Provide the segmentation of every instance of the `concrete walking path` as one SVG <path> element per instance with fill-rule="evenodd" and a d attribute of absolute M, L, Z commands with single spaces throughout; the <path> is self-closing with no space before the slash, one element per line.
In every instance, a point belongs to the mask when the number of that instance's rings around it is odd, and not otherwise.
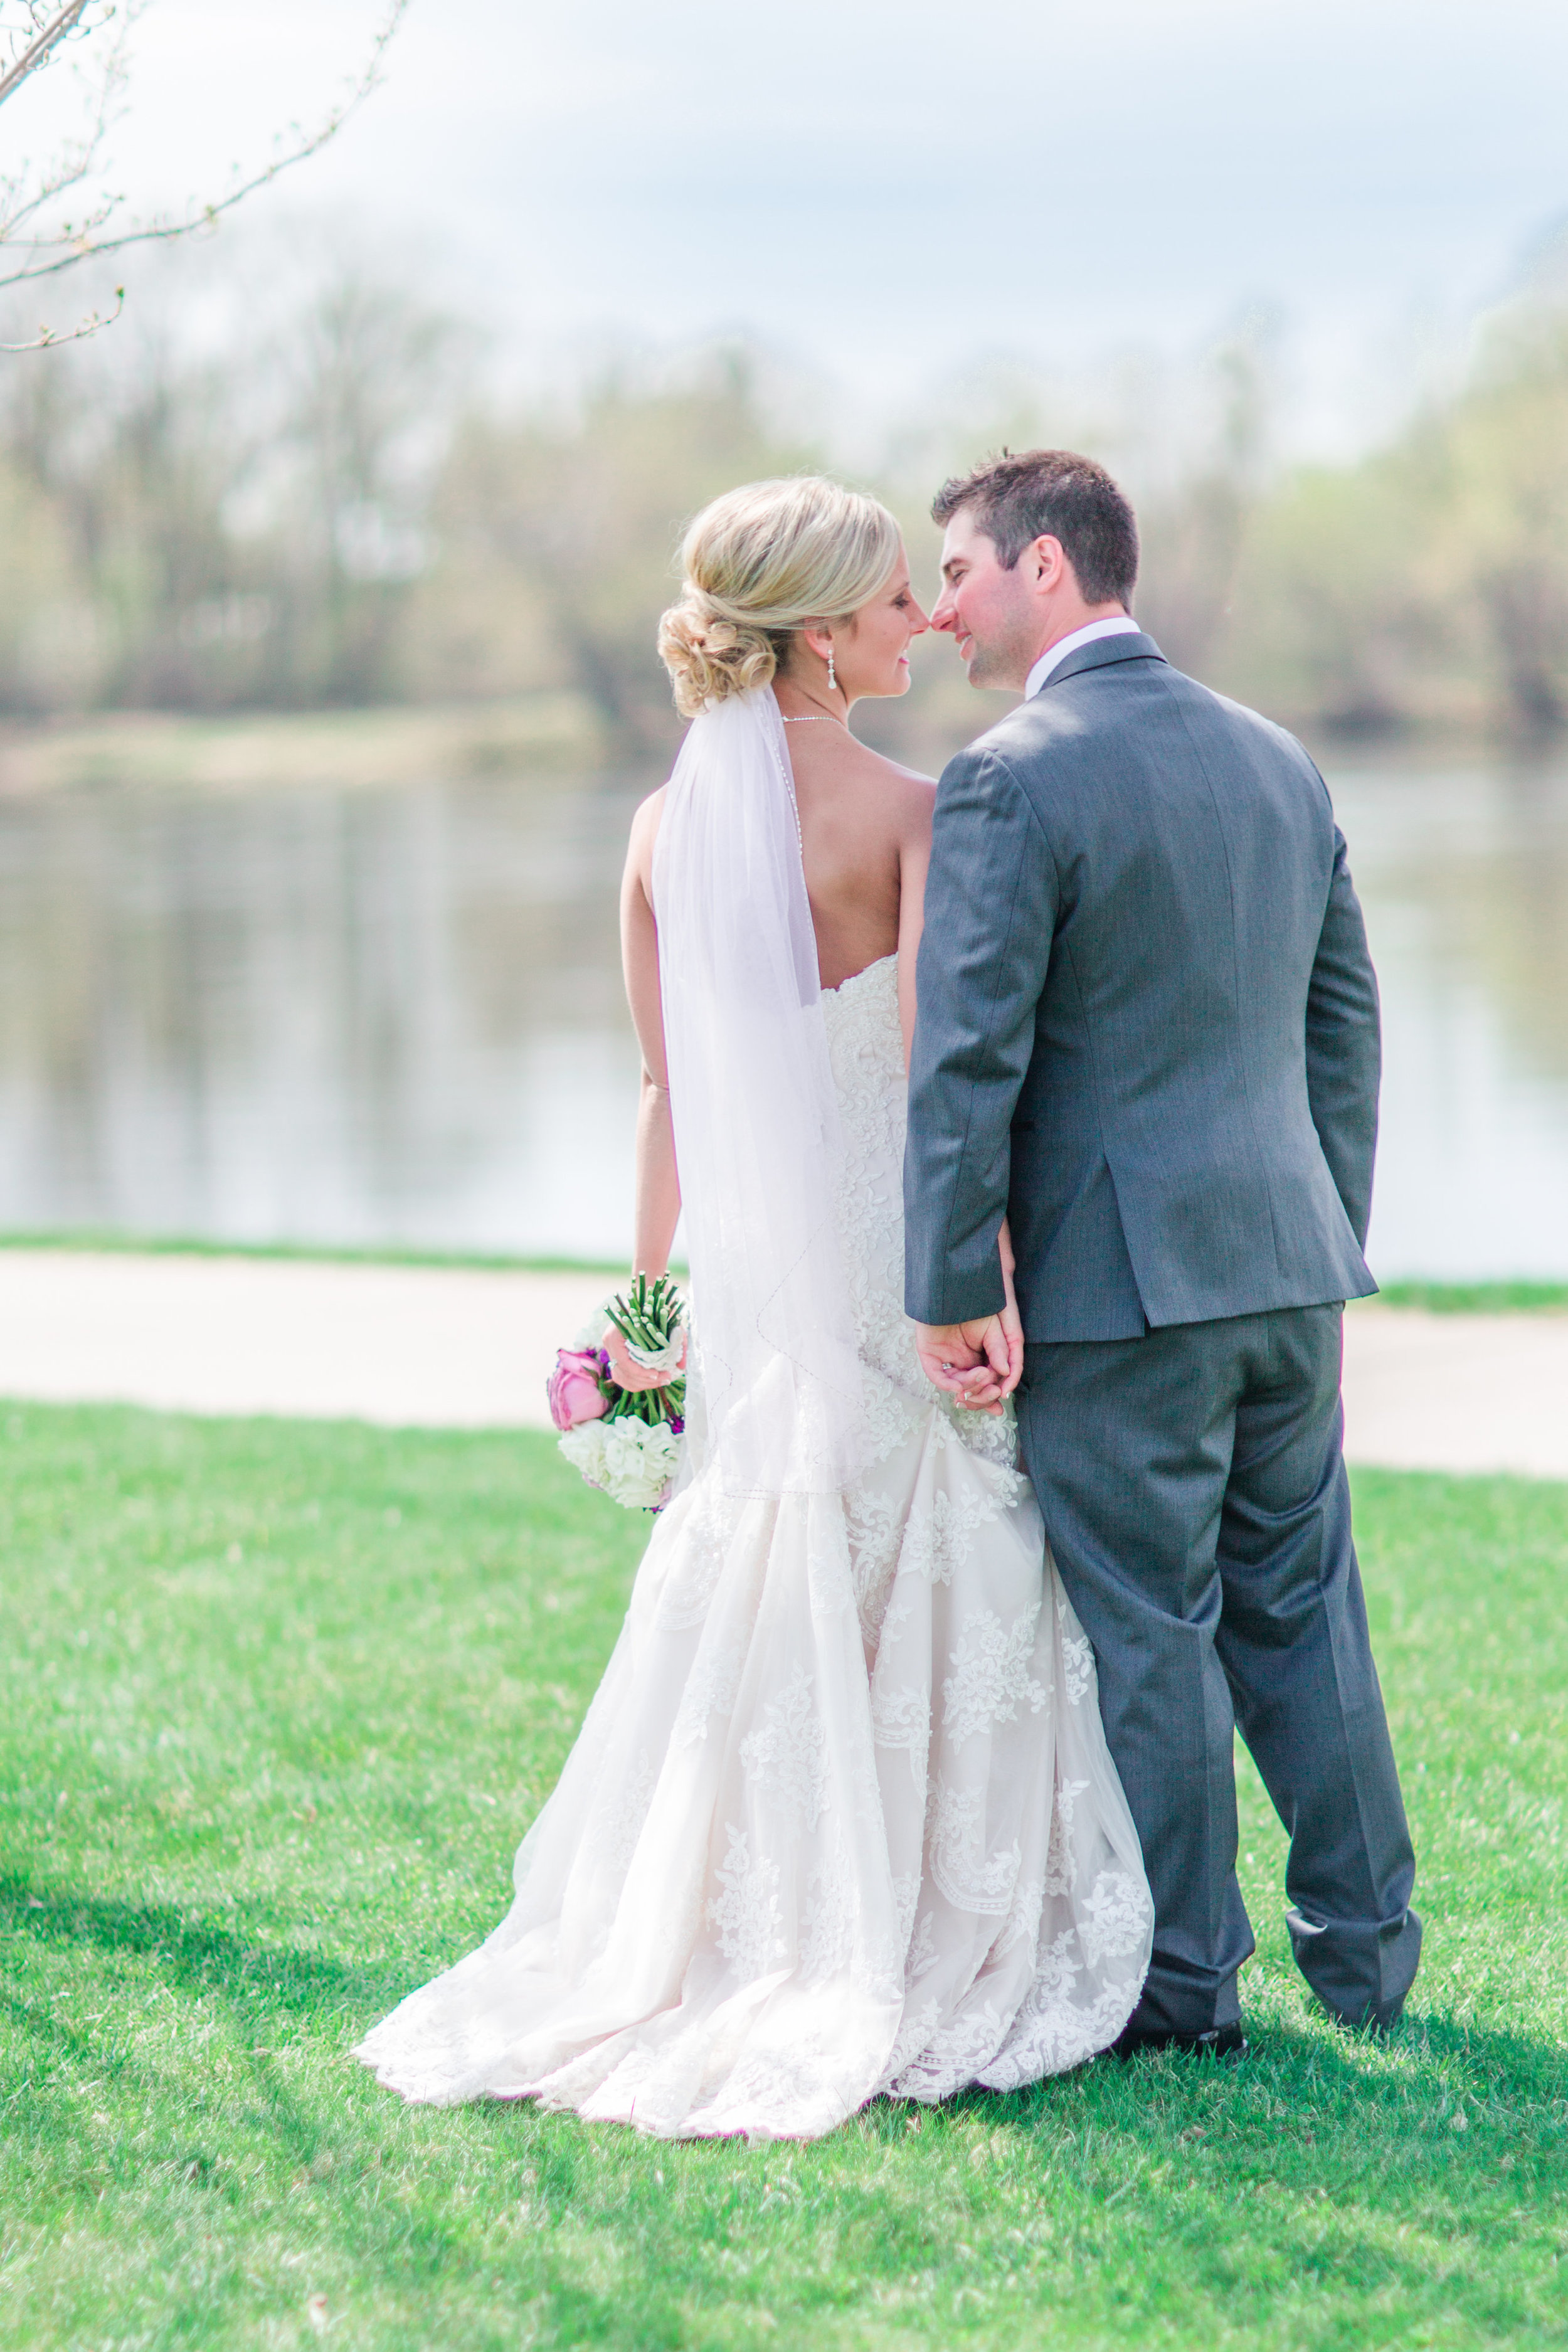
<path fill-rule="evenodd" d="M 0 1396 L 51 1402 L 120 1402 L 198 1413 L 352 1418 L 395 1425 L 548 1427 L 542 1386 L 554 1354 L 614 1285 L 608 1276 L 298 1261 L 16 1249 L 0 1251 Z M 1353 1307 L 1346 1316 L 1346 1453 L 1357 1463 L 1460 1472 L 1506 1471 L 1568 1480 L 1568 1313 L 1438 1316 L 1372 1305 Z"/>

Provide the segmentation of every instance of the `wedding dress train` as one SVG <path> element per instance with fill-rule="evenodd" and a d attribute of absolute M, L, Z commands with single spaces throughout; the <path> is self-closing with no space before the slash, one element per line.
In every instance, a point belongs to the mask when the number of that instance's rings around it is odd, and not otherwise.
<path fill-rule="evenodd" d="M 513 1909 L 480 1948 L 409 1998 L 365 2038 L 357 2053 L 405 2098 L 432 2103 L 521 2096 L 665 2136 L 811 2137 L 828 2131 L 879 2092 L 931 2102 L 973 2084 L 1005 2090 L 1077 2064 L 1114 2040 L 1135 2005 L 1149 1958 L 1152 1916 L 1137 1837 L 1100 1728 L 1093 1659 L 1049 1558 L 1031 1488 L 1016 1468 L 1014 1421 L 963 1413 L 923 1378 L 901 1307 L 904 1074 L 894 957 L 821 998 L 844 1131 L 837 1212 L 875 1459 L 847 1491 L 733 1500 L 704 1457 L 700 1401 L 692 1405 L 689 1475 L 655 1526 L 615 1653 L 557 1787 L 519 1850 Z"/>

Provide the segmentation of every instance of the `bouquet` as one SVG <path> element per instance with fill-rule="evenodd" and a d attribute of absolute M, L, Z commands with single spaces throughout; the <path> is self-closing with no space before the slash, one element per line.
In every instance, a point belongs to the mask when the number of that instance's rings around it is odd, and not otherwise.
<path fill-rule="evenodd" d="M 684 1423 L 686 1340 L 682 1299 L 668 1275 L 650 1282 L 639 1273 L 626 1291 L 607 1300 L 571 1347 L 560 1349 L 546 1391 L 562 1452 L 585 1479 L 625 1507 L 658 1510 L 666 1503 L 679 1459 Z M 618 1331 L 630 1359 L 645 1370 L 668 1375 L 660 1385 L 629 1390 L 615 1381 L 606 1343 Z"/>

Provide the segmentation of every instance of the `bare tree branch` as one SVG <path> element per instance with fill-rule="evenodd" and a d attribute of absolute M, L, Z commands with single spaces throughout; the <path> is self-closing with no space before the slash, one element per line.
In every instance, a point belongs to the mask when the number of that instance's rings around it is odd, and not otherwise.
<path fill-rule="evenodd" d="M 82 217 L 26 233 L 66 193 L 93 176 L 125 78 L 125 40 L 131 26 L 151 0 L 68 0 L 51 14 L 52 0 L 20 0 L 21 26 L 5 28 L 0 9 L 0 105 L 57 58 L 65 43 L 89 41 L 113 29 L 110 40 L 94 55 L 95 82 L 86 123 L 79 138 L 36 178 L 27 168 L 0 181 L 0 253 L 16 257 L 16 267 L 0 266 L 0 292 L 62 274 L 89 261 L 143 244 L 173 241 L 210 228 L 227 212 L 327 145 L 383 81 L 388 47 L 407 11 L 410 0 L 388 0 L 364 63 L 338 104 L 310 131 L 296 123 L 278 140 L 272 159 L 219 196 L 174 214 L 117 228 L 111 226 L 125 199 L 115 193 L 96 197 Z M 36 339 L 0 346 L 0 352 L 20 352 L 81 339 L 113 322 L 124 302 L 122 287 L 108 317 L 95 311 L 66 333 L 44 324 Z"/>
<path fill-rule="evenodd" d="M 126 78 L 125 52 L 130 31 L 151 0 L 85 0 L 82 8 L 68 8 L 47 22 L 49 0 L 0 0 L 0 58 L 9 49 L 4 86 L 8 98 L 55 61 L 68 38 L 76 51 L 94 42 L 87 67 L 77 69 L 85 88 L 86 122 L 51 163 L 40 168 L 26 159 L 0 179 L 0 247 L 17 241 L 20 228 L 70 188 L 83 183 L 95 169 Z M 85 221 L 61 223 L 58 243 L 102 227 L 121 199 L 106 194 Z M 5 23 L 7 4 L 20 16 L 20 25 Z"/>
<path fill-rule="evenodd" d="M 73 329 L 58 331 L 43 323 L 37 336 L 26 341 L 12 343 L 0 343 L 0 354 L 13 354 L 48 348 L 89 338 L 117 320 L 124 308 L 125 288 L 116 287 L 114 309 L 106 316 L 96 310 L 92 311 Z"/>
<path fill-rule="evenodd" d="M 54 21 L 40 31 L 30 45 L 0 79 L 0 104 L 7 98 L 17 85 L 44 64 L 56 46 L 74 29 L 89 5 L 89 0 L 69 0 L 69 5 L 60 10 Z"/>

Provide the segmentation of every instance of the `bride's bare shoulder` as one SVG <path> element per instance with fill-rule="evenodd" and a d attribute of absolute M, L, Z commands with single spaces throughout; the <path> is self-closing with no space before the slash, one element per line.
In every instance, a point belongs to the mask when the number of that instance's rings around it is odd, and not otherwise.
<path fill-rule="evenodd" d="M 668 786 L 661 785 L 639 803 L 634 812 L 629 836 L 629 845 L 632 852 L 649 851 L 658 831 L 668 794 Z"/>
<path fill-rule="evenodd" d="M 937 788 L 937 780 L 918 770 L 911 768 L 880 754 L 869 751 L 868 755 L 887 776 L 902 787 L 912 787 L 928 796 L 933 797 Z"/>
<path fill-rule="evenodd" d="M 651 898 L 651 869 L 654 846 L 667 795 L 667 787 L 661 786 L 639 803 L 634 813 L 629 832 L 625 871 L 628 880 L 635 877 Z"/>
<path fill-rule="evenodd" d="M 853 748 L 856 785 L 875 793 L 881 806 L 901 833 L 912 825 L 929 827 L 937 786 L 934 779 L 857 742 Z"/>
<path fill-rule="evenodd" d="M 842 729 L 805 747 L 808 756 L 816 755 L 837 781 L 852 782 L 858 788 L 901 798 L 910 794 L 934 795 L 936 782 L 870 748 Z M 799 776 L 801 762 L 797 758 L 796 772 Z"/>

